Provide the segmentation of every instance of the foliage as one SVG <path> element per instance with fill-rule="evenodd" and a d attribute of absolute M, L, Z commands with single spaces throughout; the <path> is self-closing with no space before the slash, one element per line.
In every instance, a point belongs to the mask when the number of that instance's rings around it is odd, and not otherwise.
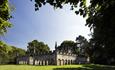
<path fill-rule="evenodd" d="M 11 27 L 11 23 L 8 21 L 11 17 L 10 14 L 10 10 L 9 6 L 8 2 L 9 4 L 8 0 L 0 0 L 0 35 L 2 35 L 7 32 L 7 29 Z"/>
<path fill-rule="evenodd" d="M 11 47 L 11 50 L 8 51 L 8 56 L 10 57 L 9 60 L 10 60 L 9 63 L 12 64 L 10 63 L 15 64 L 16 64 L 16 58 L 19 57 L 26 55 L 26 51 L 20 48 L 17 48 L 13 46 L 9 46 Z"/>
<path fill-rule="evenodd" d="M 78 48 L 79 47 L 77 47 L 75 42 L 70 40 L 66 40 L 62 42 L 60 46 L 56 47 L 60 50 L 63 50 L 64 52 L 68 52 L 68 50 L 70 50 L 74 53 L 76 53 Z"/>
<path fill-rule="evenodd" d="M 77 54 L 78 52 L 79 56 L 83 55 L 91 57 L 89 56 L 91 56 L 90 52 L 91 53 L 90 49 L 91 45 L 90 47 L 89 43 L 86 38 L 80 35 L 77 37 L 76 36 L 76 41 L 78 48 L 79 48 Z"/>
<path fill-rule="evenodd" d="M 84 43 L 86 40 L 86 38 L 80 35 L 77 37 L 76 38 L 76 42 L 80 44 Z"/>
<path fill-rule="evenodd" d="M 59 49 L 64 51 L 68 51 L 68 49 L 72 50 L 73 52 L 74 53 L 80 56 L 83 55 L 90 56 L 90 50 L 89 52 L 91 45 L 90 47 L 89 43 L 86 38 L 80 35 L 77 37 L 76 38 L 76 43 L 73 41 L 66 40 L 62 42 L 60 46 L 56 47 Z"/>
<path fill-rule="evenodd" d="M 114 21 L 115 17 L 115 1 L 113 0 L 91 0 L 91 5 L 89 7 L 89 16 L 87 20 L 87 24 L 85 25 L 87 25 L 91 28 L 93 28 L 93 32 L 94 32 L 92 35 L 92 39 L 90 40 L 93 50 L 94 51 L 92 56 L 94 59 L 93 61 L 95 62 L 93 63 L 109 64 L 115 64 L 115 54 L 112 53 L 115 53 L 114 48 L 115 50 L 115 42 L 114 44 L 115 40 L 115 32 L 114 34 L 115 30 L 115 19 Z"/>
<path fill-rule="evenodd" d="M 0 41 L 0 64 L 4 64 L 8 62 L 8 56 L 6 48 L 7 46 L 4 42 Z"/>
<path fill-rule="evenodd" d="M 40 54 L 47 53 L 51 50 L 50 49 L 47 44 L 45 44 L 42 42 L 36 41 L 38 40 L 33 40 L 33 41 L 28 43 L 27 49 L 27 53 L 31 56 Z"/>
<path fill-rule="evenodd" d="M 83 17 L 85 17 L 87 13 L 86 0 L 35 0 L 35 11 L 38 10 L 40 10 L 38 9 L 44 5 L 49 4 L 55 8 L 59 8 L 62 9 L 65 4 L 68 4 L 72 7 L 69 9 L 73 10 L 77 8 L 78 8 L 79 5 L 79 9 L 74 12 L 77 14 L 83 15 Z M 30 0 L 32 1 L 34 0 Z"/>
<path fill-rule="evenodd" d="M 61 48 L 69 48 L 70 47 L 71 48 L 75 46 L 76 45 L 74 41 L 66 40 L 64 41 L 63 41 L 59 47 L 59 48 L 63 49 Z"/>
<path fill-rule="evenodd" d="M 24 56 L 26 54 L 25 50 L 19 48 L 13 47 L 15 46 L 10 46 L 5 43 L 1 41 L 0 42 L 0 64 L 5 64 L 12 63 L 16 63 L 16 57 L 19 56 Z"/>

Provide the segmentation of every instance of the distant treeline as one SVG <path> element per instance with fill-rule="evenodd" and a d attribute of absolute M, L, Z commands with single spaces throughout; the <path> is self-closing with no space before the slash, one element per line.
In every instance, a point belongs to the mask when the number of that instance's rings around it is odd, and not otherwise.
<path fill-rule="evenodd" d="M 27 53 L 26 52 L 24 49 L 18 48 L 14 46 L 10 46 L 5 43 L 1 41 L 0 42 L 0 64 L 16 64 L 16 58 L 19 56 L 23 56 Z"/>

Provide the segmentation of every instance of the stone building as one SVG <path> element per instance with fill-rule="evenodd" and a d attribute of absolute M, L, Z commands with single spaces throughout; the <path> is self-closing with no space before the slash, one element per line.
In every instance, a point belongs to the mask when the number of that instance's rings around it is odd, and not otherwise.
<path fill-rule="evenodd" d="M 57 44 L 55 44 L 55 49 L 52 53 L 44 54 L 40 54 L 36 56 L 33 57 L 27 56 L 17 58 L 17 63 L 19 64 L 23 64 L 38 65 L 65 65 L 72 64 L 87 63 L 88 62 L 87 57 L 84 56 L 80 57 L 76 54 L 73 53 L 71 48 L 65 50 L 67 51 L 64 51 L 64 49 L 59 49 L 57 46 Z"/>

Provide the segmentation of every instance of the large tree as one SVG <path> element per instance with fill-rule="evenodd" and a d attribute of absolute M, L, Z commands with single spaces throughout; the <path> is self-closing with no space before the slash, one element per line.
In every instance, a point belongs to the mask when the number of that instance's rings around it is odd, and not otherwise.
<path fill-rule="evenodd" d="M 76 54 L 77 52 L 78 47 L 77 46 L 75 42 L 70 40 L 66 40 L 62 42 L 60 46 L 56 47 L 60 50 L 63 50 L 63 52 L 68 52 L 68 50 L 70 50 L 74 53 Z"/>
<path fill-rule="evenodd" d="M 93 32 L 91 41 L 93 48 L 94 51 L 92 56 L 94 57 L 94 61 L 95 63 L 110 64 L 114 64 L 115 62 L 115 54 L 112 53 L 115 53 L 114 48 L 115 50 L 115 42 L 114 44 L 115 38 L 115 32 L 114 34 L 115 30 L 115 8 L 114 10 L 115 6 L 115 1 L 113 0 L 91 0 L 91 5 L 89 7 L 90 15 L 89 13 L 89 18 L 87 19 L 87 23 L 89 27 L 91 27 L 93 30 Z"/>
<path fill-rule="evenodd" d="M 8 0 L 0 0 L 0 35 L 2 35 L 7 32 L 7 29 L 11 27 L 11 23 L 9 21 L 10 17 L 11 19 L 10 11 L 11 13 Z"/>
<path fill-rule="evenodd" d="M 0 41 L 0 64 L 4 64 L 8 62 L 8 55 L 6 49 L 7 46 L 4 42 Z"/>
<path fill-rule="evenodd" d="M 45 44 L 42 42 L 36 41 L 38 40 L 33 40 L 33 41 L 28 43 L 27 49 L 27 53 L 31 56 L 42 54 L 48 53 L 50 50 L 50 49 L 47 44 Z"/>
<path fill-rule="evenodd" d="M 92 46 L 90 46 L 88 41 L 87 40 L 84 36 L 78 35 L 80 36 L 76 37 L 76 42 L 79 49 L 78 48 L 78 53 L 80 57 L 82 55 L 91 57 L 91 53 L 90 49 L 91 51 L 90 47 Z"/>

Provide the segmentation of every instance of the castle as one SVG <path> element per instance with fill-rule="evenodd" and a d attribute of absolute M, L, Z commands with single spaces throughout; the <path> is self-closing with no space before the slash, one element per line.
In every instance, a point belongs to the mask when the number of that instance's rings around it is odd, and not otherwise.
<path fill-rule="evenodd" d="M 89 60 L 87 56 L 79 56 L 76 54 L 74 54 L 71 48 L 66 48 L 66 52 L 64 47 L 64 49 L 61 49 L 57 47 L 57 42 L 55 45 L 55 50 L 53 52 L 46 54 L 47 53 L 37 55 L 37 56 L 32 57 L 28 56 L 18 57 L 17 60 L 17 64 L 23 64 L 38 65 L 65 65 L 74 64 L 89 63 Z"/>

